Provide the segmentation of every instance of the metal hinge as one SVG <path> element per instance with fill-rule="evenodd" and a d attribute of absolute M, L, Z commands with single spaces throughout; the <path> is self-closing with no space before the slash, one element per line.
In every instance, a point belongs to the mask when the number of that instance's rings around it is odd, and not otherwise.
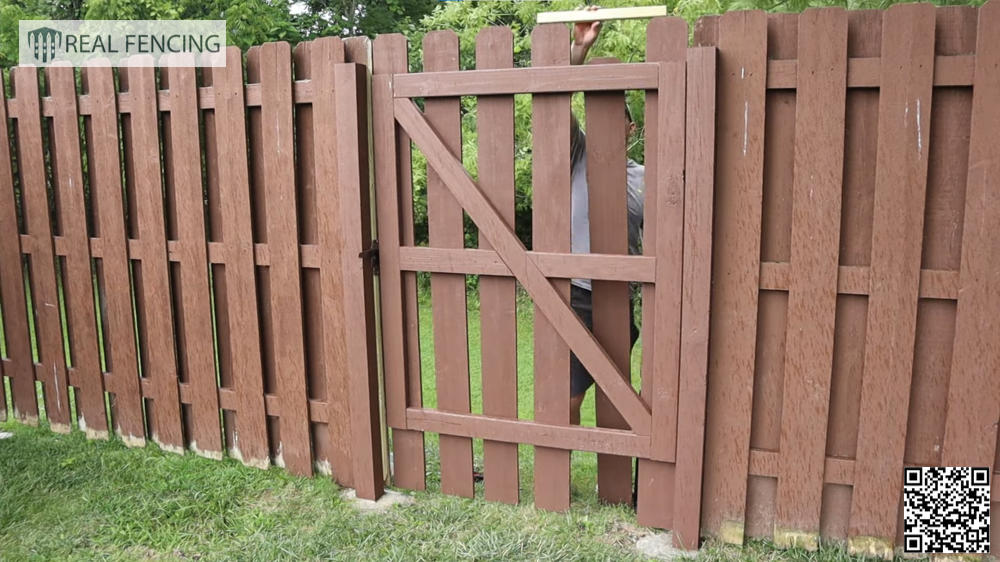
<path fill-rule="evenodd" d="M 368 248 L 359 253 L 358 258 L 370 260 L 373 272 L 375 275 L 379 275 L 379 253 L 378 240 L 373 238 Z"/>

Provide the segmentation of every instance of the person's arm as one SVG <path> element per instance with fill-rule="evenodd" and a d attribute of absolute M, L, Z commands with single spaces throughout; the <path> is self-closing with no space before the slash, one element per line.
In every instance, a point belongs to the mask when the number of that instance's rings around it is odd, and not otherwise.
<path fill-rule="evenodd" d="M 590 49 L 596 41 L 599 35 L 601 27 L 601 21 L 594 21 L 590 22 L 578 22 L 574 24 L 573 35 L 573 42 L 571 48 L 571 57 L 570 61 L 572 65 L 579 65 L 583 64 Z M 598 9 L 598 6 L 588 6 L 585 10 L 590 11 Z"/>

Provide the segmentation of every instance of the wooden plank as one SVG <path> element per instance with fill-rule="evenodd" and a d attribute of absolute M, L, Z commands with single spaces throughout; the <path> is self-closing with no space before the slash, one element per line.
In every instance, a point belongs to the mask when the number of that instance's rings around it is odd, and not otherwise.
<path fill-rule="evenodd" d="M 876 176 L 871 267 L 871 284 L 866 335 L 865 371 L 862 383 L 856 475 L 849 533 L 849 546 L 852 551 L 891 556 L 899 503 L 915 331 L 927 167 L 927 140 L 930 124 L 934 45 L 925 39 L 934 35 L 935 11 L 931 5 L 901 5 L 890 8 L 884 15 L 882 49 L 882 86 L 879 99 L 879 137 Z"/>
<path fill-rule="evenodd" d="M 781 423 L 781 451 L 777 490 L 774 538 L 777 544 L 786 548 L 796 545 L 813 550 L 818 549 L 829 399 L 832 369 L 837 290 L 847 70 L 847 13 L 839 8 L 809 10 L 798 16 L 798 63 L 802 71 L 796 94 L 795 117 L 794 178 L 791 226 L 791 275 L 788 302 Z"/>
<path fill-rule="evenodd" d="M 297 475 L 312 475 L 312 460 L 306 392 L 297 225 L 298 221 L 295 197 L 294 140 L 293 136 L 291 54 L 288 43 L 279 42 L 262 45 L 260 52 L 260 73 L 262 93 L 261 116 L 265 205 L 266 209 L 266 236 L 271 257 L 269 298 L 266 306 L 270 308 L 273 344 L 273 369 L 276 376 L 277 390 L 284 414 L 280 420 L 280 458 L 289 471 Z"/>
<path fill-rule="evenodd" d="M 86 132 L 88 152 L 87 156 L 95 234 L 101 238 L 103 246 L 97 269 L 103 327 L 105 369 L 111 373 L 104 384 L 110 395 L 112 422 L 117 434 L 127 446 L 145 446 L 145 422 L 139 385 L 138 356 L 136 344 L 130 267 L 126 242 L 127 236 L 123 199 L 118 112 L 116 108 L 114 75 L 109 67 L 84 67 L 82 71 L 82 87 L 95 104 Z"/>
<path fill-rule="evenodd" d="M 351 423 L 350 371 L 343 367 L 347 362 L 348 324 L 354 324 L 344 312 L 351 299 L 345 299 L 342 261 L 348 257 L 356 258 L 361 249 L 352 251 L 343 247 L 347 225 L 339 220 L 342 194 L 355 186 L 340 183 L 340 168 L 349 165 L 337 151 L 341 133 L 352 139 L 352 131 L 340 124 L 336 102 L 339 86 L 334 75 L 334 65 L 344 61 L 344 47 L 340 38 L 324 38 L 296 47 L 296 71 L 301 72 L 306 64 L 312 80 L 325 95 L 316 96 L 308 114 L 304 116 L 301 107 L 296 114 L 298 119 L 310 118 L 309 129 L 298 127 L 299 165 L 303 165 L 303 153 L 309 154 L 310 165 L 313 169 L 311 184 L 312 197 L 300 196 L 302 234 L 318 241 L 323 250 L 320 255 L 320 270 L 315 277 L 308 272 L 303 272 L 306 283 L 315 282 L 322 315 L 314 320 L 320 328 L 319 349 L 309 349 L 309 354 L 320 354 L 321 373 L 310 374 L 312 380 L 310 397 L 325 397 L 331 414 L 325 437 L 328 447 L 326 458 L 336 480 L 344 486 L 353 486 Z M 298 56 L 303 45 L 310 45 L 305 57 Z M 314 315 L 306 308 L 307 319 Z M 364 295 L 360 293 L 352 298 L 362 299 Z M 365 456 L 360 448 L 355 454 Z M 308 139 L 310 144 L 301 144 Z"/>
<path fill-rule="evenodd" d="M 70 401 L 66 376 L 66 358 L 64 354 L 57 273 L 52 238 L 53 230 L 59 226 L 50 224 L 49 201 L 41 124 L 37 69 L 27 67 L 18 67 L 11 70 L 12 80 L 19 105 L 23 108 L 17 119 L 16 126 L 24 224 L 27 232 L 37 237 L 39 244 L 29 261 L 29 274 L 32 303 L 34 307 L 36 342 L 44 389 L 45 411 L 52 430 L 61 433 L 70 432 Z"/>
<path fill-rule="evenodd" d="M 407 41 L 402 34 L 377 36 L 373 48 L 373 126 L 376 196 L 380 249 L 380 296 L 383 369 L 386 398 L 386 422 L 392 428 L 393 464 L 393 479 L 396 486 L 417 490 L 425 489 L 424 432 L 406 430 L 406 407 L 422 407 L 420 363 L 415 273 L 402 274 L 399 269 L 399 244 L 413 245 L 413 198 L 410 165 L 410 140 L 395 124 L 390 74 L 407 72 Z"/>
<path fill-rule="evenodd" d="M 541 24 L 546 23 L 584 22 L 595 21 L 653 18 L 667 15 L 667 6 L 643 6 L 641 7 L 606 8 L 584 11 L 577 10 L 567 11 L 541 12 L 537 14 L 537 23 Z"/>
<path fill-rule="evenodd" d="M 169 196 L 173 196 L 171 221 L 175 224 L 179 258 L 179 289 L 182 308 L 178 312 L 178 332 L 182 378 L 196 389 L 191 411 L 191 431 L 188 436 L 190 449 L 200 456 L 221 459 L 222 449 L 212 323 L 210 288 L 209 284 L 204 201 L 201 167 L 193 164 L 201 162 L 199 123 L 195 73 L 192 67 L 166 68 L 162 75 L 171 93 L 173 104 L 164 133 L 164 146 L 169 149 L 169 158 L 165 158 Z"/>
<path fill-rule="evenodd" d="M 129 116 L 126 140 L 126 183 L 134 213 L 134 232 L 140 242 L 142 254 L 139 262 L 133 265 L 136 303 L 138 310 L 141 375 L 154 383 L 155 393 L 148 401 L 147 415 L 151 436 L 163 449 L 180 454 L 185 450 L 181 423 L 173 319 L 166 247 L 163 187 L 161 183 L 159 113 L 157 106 L 155 73 L 152 67 L 129 67 L 123 75 L 134 102 Z"/>
<path fill-rule="evenodd" d="M 975 63 L 975 55 L 937 55 L 935 59 L 934 86 L 972 86 Z M 850 57 L 847 62 L 847 88 L 878 88 L 880 84 L 881 57 Z M 769 60 L 767 66 L 767 89 L 796 89 L 798 81 L 798 65 L 796 60 L 787 59 L 785 60 Z"/>
<path fill-rule="evenodd" d="M 590 251 L 608 254 L 628 255 L 628 217 L 626 197 L 626 128 L 624 92 L 587 92 L 585 98 L 587 141 L 586 146 Z M 630 382 L 631 337 L 630 291 L 627 283 L 597 280 L 592 282 L 593 335 L 599 341 L 627 381 Z M 632 501 L 632 460 L 628 457 L 599 454 L 597 460 L 598 495 L 604 502 L 624 504 Z M 622 429 L 628 427 L 606 395 L 599 388 L 595 390 L 596 423 L 600 427 Z"/>
<path fill-rule="evenodd" d="M 757 316 L 762 197 L 766 46 L 766 16 L 761 12 L 731 12 L 718 19 L 719 81 L 717 90 L 716 199 L 713 258 L 712 314 L 709 332 L 715 337 L 710 351 L 708 400 L 706 413 L 704 529 L 728 542 L 742 544 L 745 514 L 749 444 L 757 328 Z"/>
<path fill-rule="evenodd" d="M 567 66 L 549 69 L 537 68 L 516 68 L 481 70 L 452 70 L 434 71 L 426 66 L 427 72 L 397 75 L 393 79 L 393 95 L 397 98 L 469 96 L 474 95 L 503 95 L 531 93 L 570 93 L 578 91 L 619 91 L 625 89 L 655 89 L 657 85 L 657 69 L 654 63 L 631 63 L 594 66 Z"/>
<path fill-rule="evenodd" d="M 696 550 L 700 534 L 704 432 L 709 338 L 710 296 L 712 259 L 713 177 L 715 138 L 715 114 L 716 52 L 713 47 L 687 50 L 687 80 L 684 190 L 683 289 L 681 308 L 680 374 L 678 390 L 675 487 L 672 532 L 676 546 Z"/>
<path fill-rule="evenodd" d="M 570 96 L 565 94 L 532 95 L 532 199 L 532 249 L 537 251 L 571 252 L 570 210 L 571 206 L 570 121 Z M 540 303 L 536 298 L 534 317 L 534 420 L 540 423 L 566 426 L 570 421 L 569 349 L 550 318 L 544 313 Z M 553 448 L 535 447 L 534 486 L 535 505 L 542 509 L 560 511 L 568 509 L 570 501 L 570 452 Z M 568 31 L 562 24 L 547 24 L 534 27 L 531 37 L 531 61 L 534 68 L 569 64 Z M 570 296 L 570 280 L 554 280 L 549 287 L 556 298 L 568 303 Z M 477 221 L 482 236 L 483 225 Z"/>
<path fill-rule="evenodd" d="M 465 276 L 452 274 L 431 274 L 431 294 L 435 351 L 435 374 L 438 392 L 438 405 L 441 410 L 462 413 L 470 412 L 470 395 Z M 464 243 L 463 212 L 436 169 L 427 167 L 427 212 L 429 244 L 435 247 L 462 248 Z M 441 489 L 444 494 L 473 497 L 472 441 L 466 438 L 440 435 L 441 468 Z M 435 99 L 425 101 L 425 116 L 451 154 L 460 160 L 462 148 L 459 98 Z M 453 31 L 437 31 L 426 35 L 423 42 L 424 67 L 430 71 L 458 70 L 458 37 Z"/>
<path fill-rule="evenodd" d="M 340 219 L 343 226 L 342 251 L 343 292 L 344 312 L 340 321 L 345 324 L 350 320 L 353 328 L 346 344 L 345 365 L 349 375 L 351 454 L 353 466 L 352 481 L 358 497 L 375 501 L 383 494 L 382 445 L 375 324 L 373 273 L 371 260 L 361 260 L 361 252 L 370 247 L 372 238 L 367 140 L 368 140 L 366 70 L 361 64 L 336 65 L 334 90 L 336 113 L 339 184 L 343 190 L 340 205 Z M 314 47 L 318 58 L 314 61 L 324 66 L 333 67 L 333 40 L 321 40 Z M 320 200 L 321 206 L 326 209 L 328 201 Z M 317 103 L 322 103 L 322 96 L 317 96 Z M 325 87 L 319 91 L 330 91 Z"/>
<path fill-rule="evenodd" d="M 479 280 L 482 355 L 481 364 L 483 413 L 488 416 L 518 418 L 516 281 L 512 279 L 482 275 Z M 513 228 L 515 219 L 514 154 L 514 100 L 512 96 L 486 96 L 478 98 L 477 109 L 478 167 L 481 188 L 509 227 Z M 519 500 L 518 444 L 486 440 L 484 446 L 485 496 L 487 500 L 516 504 Z M 478 69 L 513 68 L 513 33 L 508 27 L 488 27 L 479 32 L 476 39 L 476 61 Z M 490 242 L 481 236 L 479 243 L 480 249 L 491 250 Z"/>
<path fill-rule="evenodd" d="M 996 373 L 1000 371 L 1000 351 L 995 343 L 1000 340 L 1000 324 L 996 312 L 1000 307 L 1000 286 L 995 275 L 1000 268 L 1000 247 L 995 236 L 1000 229 L 1000 190 L 995 179 L 1000 165 L 1000 152 L 991 137 L 1000 125 L 1000 111 L 995 102 L 1000 94 L 1000 48 L 992 38 L 1000 27 L 1000 4 L 992 2 L 979 9 L 978 30 L 969 152 L 969 169 L 966 187 L 960 273 L 960 297 L 957 304 L 955 338 L 952 359 L 944 440 L 941 461 L 944 466 L 994 466 L 997 442 L 995 422 L 1000 416 L 997 410 L 1000 404 Z"/>
<path fill-rule="evenodd" d="M 242 55 L 238 47 L 229 47 L 227 51 L 227 67 L 212 69 L 212 84 L 216 102 L 214 113 L 216 149 L 218 161 L 219 228 L 226 259 L 225 267 L 213 274 L 218 324 L 226 326 L 226 332 L 218 331 L 220 358 L 228 357 L 229 372 L 238 398 L 229 453 L 247 465 L 265 469 L 270 466 L 264 402 L 260 329 L 258 320 L 247 152 L 247 127 L 245 119 Z"/>
<path fill-rule="evenodd" d="M 53 154 L 55 187 L 61 235 L 66 243 L 67 255 L 62 263 L 63 285 L 72 367 L 76 381 L 77 419 L 79 427 L 91 439 L 108 439 L 108 428 L 103 379 L 101 372 L 94 302 L 94 289 L 89 246 L 80 143 L 79 119 L 76 109 L 76 92 L 75 71 L 70 67 L 50 67 L 45 72 L 54 107 L 49 151 Z"/>
<path fill-rule="evenodd" d="M 674 464 L 639 458 L 637 465 L 637 517 L 643 524 L 666 528 L 673 527 L 674 481 Z M 651 21 L 647 27 L 647 61 L 654 62 L 679 61 L 684 58 L 688 43 L 687 23 L 678 18 L 658 18 Z M 648 282 L 642 287 L 642 309 L 641 338 L 643 342 L 641 365 L 642 395 L 648 402 L 657 391 L 658 382 L 655 370 L 656 346 L 645 342 L 655 342 L 656 287 Z M 646 91 L 645 109 L 645 201 L 653 203 L 657 201 L 658 180 L 646 182 L 646 178 L 659 178 L 659 139 L 658 92 Z M 657 204 L 644 204 L 643 254 L 655 260 L 657 237 Z M 667 459 L 674 451 L 661 451 L 660 459 Z"/>
<path fill-rule="evenodd" d="M 561 425 L 480 415 L 460 414 L 430 409 L 410 408 L 407 415 L 412 427 L 428 431 L 475 437 L 512 444 L 523 443 L 560 450 L 592 451 L 607 454 L 643 456 L 648 453 L 648 438 L 626 431 L 602 428 L 588 428 L 570 425 Z"/>
<path fill-rule="evenodd" d="M 10 378 L 11 396 L 11 415 L 23 424 L 38 425 L 38 407 L 35 391 L 32 349 L 29 334 L 22 255 L 19 240 L 18 214 L 14 191 L 14 178 L 11 163 L 12 154 L 8 126 L 7 102 L 2 72 L 0 74 L 0 263 L 4 264 L 0 277 L 0 304 L 4 314 L 3 325 L 7 354 L 3 361 L 3 376 Z"/>
<path fill-rule="evenodd" d="M 633 281 L 650 283 L 654 280 L 655 258 L 651 257 L 602 254 L 581 254 L 527 251 L 526 255 L 546 277 L 567 279 L 582 278 L 616 281 Z M 400 269 L 406 271 L 442 272 L 451 273 L 474 274 L 489 276 L 514 276 L 495 251 L 482 249 L 449 249 L 414 246 L 399 248 Z"/>

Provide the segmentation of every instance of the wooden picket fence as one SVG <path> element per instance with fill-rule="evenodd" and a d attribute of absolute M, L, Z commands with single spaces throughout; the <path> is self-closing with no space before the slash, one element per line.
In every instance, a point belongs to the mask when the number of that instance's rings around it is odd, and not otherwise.
<path fill-rule="evenodd" d="M 636 488 L 640 523 L 671 529 L 684 547 L 697 547 L 699 535 L 740 543 L 752 536 L 815 549 L 820 540 L 845 541 L 852 551 L 889 557 L 899 542 L 903 466 L 996 466 L 1000 397 L 1000 152 L 1000 0 L 979 8 L 904 4 L 882 11 L 809 10 L 800 15 L 741 11 L 699 20 L 689 48 L 687 24 L 675 17 L 651 20 L 644 63 L 568 66 L 568 28 L 541 24 L 532 32 L 532 66 L 514 69 L 511 30 L 488 27 L 477 38 L 476 70 L 460 70 L 458 36 L 448 31 L 426 35 L 421 73 L 409 73 L 406 39 L 399 35 L 254 47 L 244 63 L 234 48 L 224 69 L 121 69 L 84 68 L 80 92 L 69 68 L 12 70 L 13 97 L 0 96 L 0 290 L 6 351 L 0 366 L 13 391 L 10 405 L 0 399 L 0 417 L 37 421 L 36 380 L 53 430 L 68 431 L 74 421 L 96 439 L 114 432 L 134 446 L 151 438 L 165 448 L 219 458 L 225 450 L 253 466 L 283 465 L 297 475 L 325 471 L 370 499 L 382 494 L 384 425 L 392 430 L 393 484 L 414 490 L 426 487 L 425 431 L 440 434 L 441 492 L 474 497 L 472 439 L 484 439 L 484 497 L 490 501 L 521 502 L 517 444 L 534 445 L 534 503 L 552 511 L 570 508 L 570 450 L 598 452 L 600 497 L 627 504 Z M 585 91 L 591 185 L 618 185 L 624 182 L 623 91 L 644 90 L 646 103 L 646 200 L 643 256 L 627 256 L 623 189 L 590 190 L 592 255 L 570 254 L 569 94 Z M 514 94 L 532 94 L 533 238 L 528 249 L 514 236 Z M 520 284 L 534 303 L 533 419 L 518 419 L 515 290 Z M 430 272 L 438 408 L 423 401 L 416 273 Z M 568 369 L 571 348 L 592 372 L 599 388 L 597 428 L 569 426 Z M 480 275 L 483 414 L 471 413 L 465 275 Z M 414 244 L 411 146 L 427 157 L 430 244 Z M 631 390 L 627 330 L 629 280 L 643 286 L 641 392 Z M 461 167 L 460 96 L 477 96 L 478 180 Z M 567 306 L 570 278 L 594 278 L 595 327 L 588 331 Z M 374 305 L 372 215 L 378 222 L 379 308 Z M 478 225 L 479 248 L 464 248 L 463 212 Z"/>
<path fill-rule="evenodd" d="M 82 90 L 78 92 L 74 68 L 46 68 L 42 89 L 36 68 L 12 68 L 13 97 L 0 101 L 0 278 L 7 355 L 1 364 L 12 388 L 12 417 L 33 424 L 38 418 L 35 381 L 42 381 L 46 415 L 54 431 L 69 431 L 71 420 L 70 388 L 75 392 L 76 422 L 93 438 L 106 438 L 111 427 L 127 444 L 139 446 L 149 437 L 165 449 L 220 458 L 224 449 L 250 466 L 267 467 L 273 462 L 300 476 L 327 471 L 365 497 L 377 497 L 383 484 L 370 262 L 356 256 L 370 245 L 367 95 L 368 40 L 329 38 L 289 47 L 288 43 L 270 43 L 247 52 L 245 84 L 241 50 L 230 48 L 224 69 L 124 67 L 117 73 L 98 67 L 80 69 Z M 13 120 L 14 147 L 8 146 L 8 119 Z M 65 312 L 66 347 L 60 311 Z"/>

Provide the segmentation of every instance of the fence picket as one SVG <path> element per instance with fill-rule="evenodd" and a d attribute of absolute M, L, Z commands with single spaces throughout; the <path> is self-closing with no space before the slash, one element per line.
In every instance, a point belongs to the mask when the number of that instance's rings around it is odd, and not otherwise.
<path fill-rule="evenodd" d="M 62 262 L 63 290 L 71 364 L 71 374 L 78 404 L 77 417 L 79 427 L 91 438 L 107 439 L 108 435 L 107 416 L 105 408 L 103 376 L 100 365 L 94 303 L 94 290 L 84 194 L 85 188 L 81 166 L 80 138 L 75 73 L 72 67 L 50 67 L 45 73 L 53 103 L 53 115 L 49 150 L 53 153 L 55 187 L 62 235 L 68 253 Z"/>
<path fill-rule="evenodd" d="M 484 415 L 517 419 L 518 415 L 516 282 L 513 278 L 480 276 L 479 285 L 482 353 L 481 368 L 483 405 Z M 479 186 L 512 229 L 515 223 L 514 149 L 514 96 L 479 97 L 477 108 Z M 485 496 L 487 500 L 518 504 L 519 495 L 518 446 L 514 444 L 486 440 L 484 444 Z M 488 27 L 478 33 L 476 43 L 477 69 L 513 68 L 513 34 L 509 28 Z M 479 237 L 479 248 L 493 249 L 485 237 Z"/>

